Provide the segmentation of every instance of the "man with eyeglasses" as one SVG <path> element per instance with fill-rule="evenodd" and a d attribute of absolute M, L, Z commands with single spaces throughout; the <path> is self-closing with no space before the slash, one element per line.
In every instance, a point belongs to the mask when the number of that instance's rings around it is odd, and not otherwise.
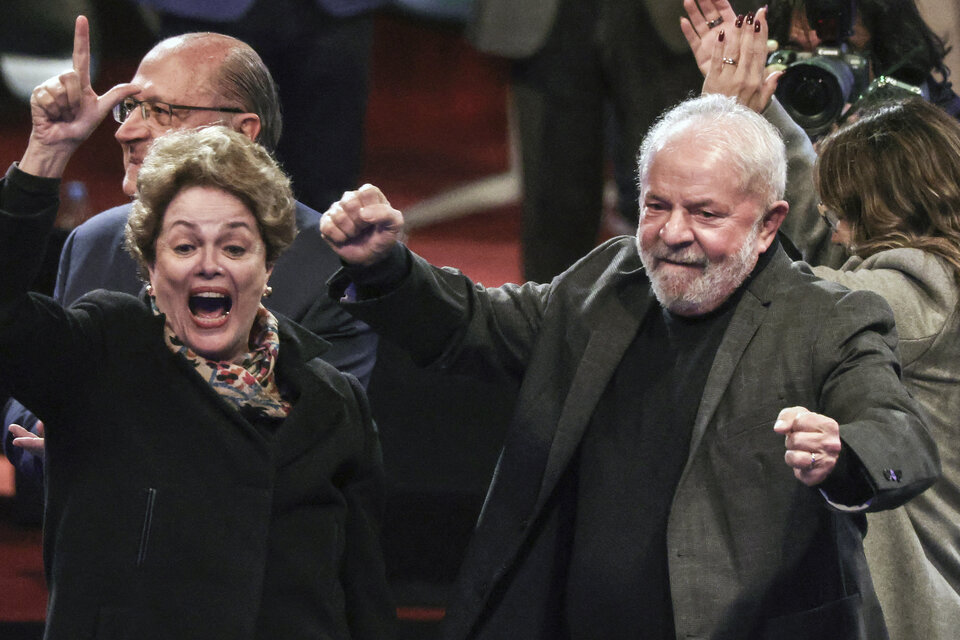
<path fill-rule="evenodd" d="M 119 85 L 98 97 L 90 85 L 88 24 L 82 16 L 75 27 L 74 70 L 47 81 L 34 90 L 34 99 L 43 104 L 60 104 L 65 123 L 36 122 L 44 116 L 34 113 L 34 132 L 49 126 L 71 126 L 73 143 L 70 149 L 50 148 L 39 135 L 32 135 L 20 164 L 11 167 L 2 185 L 1 197 L 56 198 L 60 181 L 56 178 L 77 146 L 90 135 L 110 110 L 120 125 L 114 135 L 124 151 L 123 193 L 133 197 L 141 164 L 153 140 L 171 130 L 220 124 L 232 127 L 273 151 L 281 134 L 281 116 L 276 84 L 255 50 L 233 37 L 212 33 L 193 33 L 165 39 L 148 52 L 139 65 L 131 84 Z M 273 293 L 264 305 L 290 318 L 332 343 L 324 358 L 336 366 L 357 376 L 366 386 L 376 358 L 376 337 L 365 324 L 352 318 L 326 297 L 324 282 L 339 266 L 339 260 L 318 234 L 320 214 L 298 202 L 296 211 L 299 236 L 275 266 L 271 282 Z M 99 288 L 138 294 L 143 286 L 134 261 L 123 249 L 125 224 L 132 205 L 128 203 L 96 215 L 70 233 L 62 252 L 54 297 L 66 306 L 86 293 Z M 42 424 L 13 398 L 4 406 L 3 425 L 12 425 L 4 442 L 5 452 L 25 480 L 42 478 Z M 68 107 L 70 97 L 79 94 L 100 104 L 96 121 L 73 121 Z"/>

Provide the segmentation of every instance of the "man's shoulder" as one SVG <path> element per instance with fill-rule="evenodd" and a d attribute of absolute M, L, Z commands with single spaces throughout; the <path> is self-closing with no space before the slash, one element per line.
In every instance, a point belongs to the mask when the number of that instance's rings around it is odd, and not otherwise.
<path fill-rule="evenodd" d="M 852 290 L 842 284 L 821 278 L 815 274 L 807 263 L 800 261 L 792 262 L 784 255 L 782 260 L 777 260 L 758 282 L 751 285 L 749 290 L 764 302 L 772 302 L 801 310 L 803 318 L 815 318 L 822 314 L 831 313 L 831 309 L 844 310 L 841 315 L 853 314 L 860 317 L 888 320 L 892 323 L 892 312 L 889 305 L 880 294 L 866 290 Z"/>
<path fill-rule="evenodd" d="M 610 276 L 623 273 L 632 273 L 642 268 L 636 238 L 632 236 L 617 236 L 606 241 L 598 246 L 571 267 L 567 273 L 588 277 L 599 277 L 601 273 Z"/>
<path fill-rule="evenodd" d="M 132 206 L 130 202 L 122 205 L 109 209 L 95 215 L 76 227 L 72 232 L 74 244 L 79 241 L 90 242 L 95 242 L 99 240 L 112 238 L 123 234 Z"/>

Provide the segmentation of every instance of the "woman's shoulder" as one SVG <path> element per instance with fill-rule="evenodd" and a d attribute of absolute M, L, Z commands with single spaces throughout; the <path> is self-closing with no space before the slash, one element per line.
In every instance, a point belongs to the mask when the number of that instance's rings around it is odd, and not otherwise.
<path fill-rule="evenodd" d="M 848 288 L 875 291 L 884 297 L 893 309 L 901 339 L 909 339 L 927 337 L 938 334 L 957 306 L 959 290 L 954 272 L 947 261 L 933 253 L 911 248 L 899 248 L 882 251 L 863 259 L 853 258 L 838 270 L 815 266 L 814 273 L 822 278 L 840 283 Z"/>

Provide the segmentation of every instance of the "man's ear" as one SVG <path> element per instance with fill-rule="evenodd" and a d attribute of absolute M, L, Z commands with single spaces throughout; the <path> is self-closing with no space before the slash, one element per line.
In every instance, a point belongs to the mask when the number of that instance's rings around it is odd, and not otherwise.
<path fill-rule="evenodd" d="M 764 252 L 771 245 L 776 234 L 789 210 L 789 204 L 785 201 L 777 201 L 770 206 L 764 215 L 758 241 L 760 252 Z"/>
<path fill-rule="evenodd" d="M 252 141 L 256 141 L 261 132 L 261 125 L 259 116 L 252 112 L 236 114 L 233 119 L 233 128 L 242 133 Z"/>

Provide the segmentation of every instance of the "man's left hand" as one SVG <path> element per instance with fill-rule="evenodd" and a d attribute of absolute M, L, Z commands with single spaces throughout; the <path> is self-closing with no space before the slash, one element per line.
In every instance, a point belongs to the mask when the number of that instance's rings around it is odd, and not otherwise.
<path fill-rule="evenodd" d="M 795 477 L 806 485 L 812 487 L 824 481 L 834 469 L 841 450 L 841 443 L 837 421 L 829 417 L 812 412 L 803 407 L 792 407 L 781 410 L 774 427 L 774 431 L 785 436 L 785 444 L 786 452 L 784 458 L 787 465 L 793 468 Z"/>

